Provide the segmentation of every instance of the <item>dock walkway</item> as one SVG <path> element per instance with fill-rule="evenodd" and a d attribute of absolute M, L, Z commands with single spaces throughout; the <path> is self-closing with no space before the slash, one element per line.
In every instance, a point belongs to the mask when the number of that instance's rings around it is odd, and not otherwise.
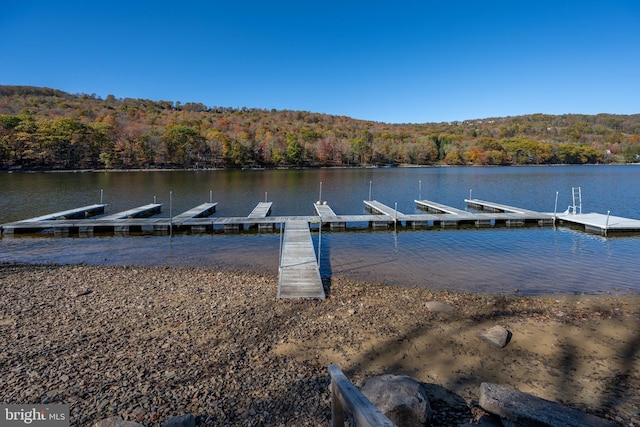
<path fill-rule="evenodd" d="M 62 220 L 78 218 L 88 218 L 88 217 L 104 213 L 106 204 L 95 204 L 87 206 L 72 209 L 40 216 L 19 221 L 17 222 L 34 222 L 56 220 Z"/>
<path fill-rule="evenodd" d="M 584 226 L 586 231 L 595 232 L 604 235 L 610 233 L 633 232 L 640 232 L 640 220 L 626 218 L 602 214 L 596 213 L 579 214 L 565 213 L 555 215 L 557 220 L 561 222 L 575 224 Z"/>
<path fill-rule="evenodd" d="M 266 217 L 270 214 L 272 205 L 272 202 L 259 202 L 258 204 L 252 211 L 248 216 L 250 218 L 262 218 Z"/>
<path fill-rule="evenodd" d="M 475 199 L 465 199 L 464 201 L 471 207 L 478 209 L 494 212 L 501 212 L 523 214 L 539 214 L 539 212 L 534 211 L 502 204 Z"/>
<path fill-rule="evenodd" d="M 469 214 L 469 212 L 449 206 L 435 202 L 427 200 L 413 200 L 419 207 L 424 208 L 431 212 L 448 214 L 455 215 L 464 215 Z"/>
<path fill-rule="evenodd" d="M 180 223 L 183 221 L 194 218 L 200 218 L 207 217 L 213 213 L 214 213 L 217 205 L 217 203 L 204 203 L 200 205 L 182 213 L 173 217 L 172 219 L 174 223 Z"/>
<path fill-rule="evenodd" d="M 282 243 L 282 250 L 279 271 L 280 269 L 278 292 L 278 298 L 326 298 L 318 266 L 314 247 L 308 222 L 301 220 L 290 220 L 285 223 L 284 235 Z"/>
<path fill-rule="evenodd" d="M 365 200 L 364 202 L 367 207 L 371 210 L 378 213 L 389 216 L 393 220 L 404 220 L 405 214 L 400 212 L 395 209 L 375 200 L 368 200 L 370 201 Z"/>
<path fill-rule="evenodd" d="M 147 217 L 161 212 L 162 204 L 157 204 L 154 203 L 150 204 L 131 209 L 113 214 L 101 218 L 99 219 L 105 221 L 114 220 L 125 219 Z"/>

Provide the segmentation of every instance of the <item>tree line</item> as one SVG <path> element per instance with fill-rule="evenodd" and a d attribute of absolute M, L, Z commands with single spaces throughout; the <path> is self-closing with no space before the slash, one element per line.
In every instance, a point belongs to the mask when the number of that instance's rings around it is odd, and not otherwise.
<path fill-rule="evenodd" d="M 111 95 L 104 98 L 85 94 L 73 95 L 55 89 L 17 86 L 0 86 L 0 169 L 220 168 L 390 165 L 512 165 L 545 164 L 624 163 L 640 161 L 640 115 L 548 115 L 542 114 L 441 123 L 409 124 L 390 124 L 301 111 L 282 111 L 244 108 L 208 107 L 202 104 L 125 98 L 117 99 Z"/>

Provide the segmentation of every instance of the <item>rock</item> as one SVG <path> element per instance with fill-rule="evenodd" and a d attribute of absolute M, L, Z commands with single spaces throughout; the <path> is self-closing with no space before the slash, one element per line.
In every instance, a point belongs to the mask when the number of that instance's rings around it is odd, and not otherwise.
<path fill-rule="evenodd" d="M 94 424 L 94 427 L 144 427 L 143 425 L 136 422 L 123 420 L 120 416 L 113 416 L 99 421 Z"/>
<path fill-rule="evenodd" d="M 510 341 L 512 334 L 507 330 L 501 326 L 497 325 L 489 329 L 483 333 L 478 336 L 481 339 L 486 342 L 499 348 L 503 348 Z"/>
<path fill-rule="evenodd" d="M 525 426 L 560 427 L 579 427 L 583 426 L 598 427 L 615 427 L 617 424 L 563 405 L 559 403 L 550 401 L 527 394 L 511 388 L 489 383 L 481 383 L 479 405 L 485 410 L 500 416 L 505 427 Z"/>
<path fill-rule="evenodd" d="M 179 416 L 174 416 L 170 418 L 164 423 L 163 427 L 195 427 L 195 416 L 191 414 L 186 414 Z"/>
<path fill-rule="evenodd" d="M 93 291 L 90 289 L 78 289 L 71 292 L 72 296 L 77 297 L 90 294 Z"/>
<path fill-rule="evenodd" d="M 364 386 L 361 391 L 380 411 L 398 426 L 427 426 L 431 424 L 432 412 L 427 394 L 421 384 L 413 378 L 407 376 L 385 375 L 370 378 Z"/>
<path fill-rule="evenodd" d="M 147 411 L 140 407 L 137 407 L 132 411 L 131 416 L 135 421 L 140 422 L 144 421 L 145 418 L 147 414 Z"/>
<path fill-rule="evenodd" d="M 448 304 L 436 301 L 429 301 L 424 304 L 424 305 L 429 311 L 434 312 L 446 313 L 454 311 L 455 309 L 454 307 Z"/>

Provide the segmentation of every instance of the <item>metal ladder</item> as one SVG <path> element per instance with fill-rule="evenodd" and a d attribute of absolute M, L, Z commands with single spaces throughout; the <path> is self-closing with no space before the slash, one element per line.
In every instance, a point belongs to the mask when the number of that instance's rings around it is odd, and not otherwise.
<path fill-rule="evenodd" d="M 582 215 L 582 206 L 581 191 L 581 187 L 572 187 L 572 199 L 573 203 L 571 207 L 570 205 L 570 210 L 574 215 L 578 213 Z"/>

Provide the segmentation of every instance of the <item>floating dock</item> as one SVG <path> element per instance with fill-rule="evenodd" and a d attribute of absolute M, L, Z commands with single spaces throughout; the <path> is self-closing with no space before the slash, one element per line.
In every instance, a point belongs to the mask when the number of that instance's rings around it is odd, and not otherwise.
<path fill-rule="evenodd" d="M 335 213 L 329 205 L 325 203 L 315 203 L 314 206 L 316 213 L 320 218 L 320 222 L 328 223 L 331 230 L 338 229 L 342 229 L 346 228 L 346 221 L 342 221 Z"/>
<path fill-rule="evenodd" d="M 586 232 L 597 233 L 603 235 L 640 232 L 640 220 L 626 218 L 596 213 L 577 214 L 569 213 L 556 214 L 557 222 L 584 226 Z"/>
<path fill-rule="evenodd" d="M 157 214 L 161 212 L 162 204 L 157 204 L 153 203 L 113 214 L 100 218 L 102 220 L 106 221 L 123 219 L 140 218 L 148 217 Z"/>
<path fill-rule="evenodd" d="M 20 222 L 32 222 L 56 220 L 62 220 L 80 218 L 88 218 L 96 215 L 103 214 L 106 206 L 106 204 L 95 204 L 87 206 L 72 209 L 54 213 L 44 215 L 19 221 Z"/>
<path fill-rule="evenodd" d="M 326 298 L 321 278 L 308 222 L 303 220 L 289 220 L 285 223 L 279 272 L 278 298 Z"/>
<path fill-rule="evenodd" d="M 15 234 L 53 231 L 56 236 L 80 235 L 89 237 L 97 233 L 112 233 L 123 236 L 131 232 L 152 232 L 156 234 L 168 234 L 172 231 L 183 231 L 195 233 L 218 232 L 237 232 L 250 228 L 256 228 L 260 231 L 271 231 L 294 219 L 336 230 L 342 230 L 352 226 L 361 228 L 363 223 L 374 229 L 387 229 L 391 227 L 422 228 L 497 227 L 550 226 L 554 225 L 582 226 L 586 232 L 603 234 L 640 233 L 640 220 L 595 213 L 585 214 L 569 211 L 562 213 L 545 213 L 477 199 L 464 199 L 467 204 L 481 212 L 470 212 L 427 200 L 414 200 L 418 209 L 428 210 L 428 213 L 406 214 L 377 201 L 364 201 L 365 207 L 376 213 L 353 215 L 337 215 L 327 203 L 313 203 L 315 215 L 301 216 L 270 216 L 272 202 L 260 202 L 248 216 L 236 217 L 209 217 L 215 210 L 218 203 L 205 203 L 173 217 L 149 217 L 161 212 L 161 204 L 152 204 L 97 218 L 87 218 L 104 213 L 105 205 L 91 205 L 4 224 L 0 228 L 3 235 L 11 237 Z"/>

